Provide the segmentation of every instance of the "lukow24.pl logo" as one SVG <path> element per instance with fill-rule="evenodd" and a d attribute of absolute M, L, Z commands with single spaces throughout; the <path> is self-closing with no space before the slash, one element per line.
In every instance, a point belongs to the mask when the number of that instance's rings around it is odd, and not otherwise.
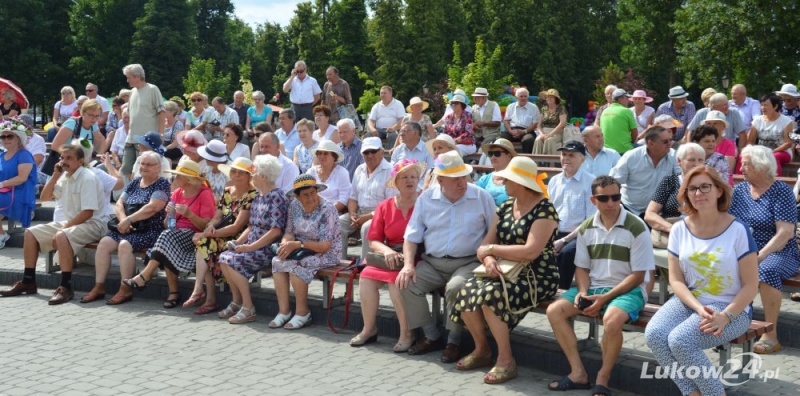
<path fill-rule="evenodd" d="M 651 374 L 649 370 L 649 362 L 644 362 L 640 376 L 643 379 L 686 378 L 690 379 L 703 378 L 711 378 L 720 380 L 726 386 L 735 386 L 742 385 L 752 379 L 757 378 L 765 382 L 770 379 L 778 379 L 780 368 L 773 370 L 762 370 L 763 360 L 758 354 L 748 352 L 733 356 L 724 366 L 707 366 L 703 367 L 693 366 L 679 366 L 676 362 L 669 366 L 656 366 Z M 743 364 L 746 359 L 747 363 Z"/>

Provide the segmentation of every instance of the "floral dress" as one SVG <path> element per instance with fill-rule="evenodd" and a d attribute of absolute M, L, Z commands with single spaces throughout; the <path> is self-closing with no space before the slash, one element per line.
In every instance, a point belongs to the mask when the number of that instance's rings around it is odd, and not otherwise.
<path fill-rule="evenodd" d="M 250 210 L 249 232 L 247 244 L 253 244 L 274 228 L 284 229 L 286 225 L 286 218 L 288 207 L 288 199 L 280 188 L 276 188 L 264 195 L 259 194 L 253 201 Z M 270 249 L 270 243 L 262 248 L 252 252 L 238 253 L 228 250 L 221 253 L 218 259 L 218 263 L 227 265 L 247 278 L 254 276 L 261 268 L 270 266 L 274 255 Z M 281 236 L 279 235 L 275 241 L 279 241 Z"/>
<path fill-rule="evenodd" d="M 332 241 L 331 245 L 327 252 L 314 254 L 299 260 L 283 260 L 278 257 L 273 257 L 273 272 L 286 272 L 294 274 L 305 282 L 310 283 L 314 278 L 315 272 L 320 269 L 337 265 L 341 256 L 342 246 L 338 212 L 332 203 L 322 199 L 319 206 L 310 213 L 305 213 L 301 204 L 298 200 L 294 198 L 289 205 L 289 211 L 285 233 L 293 233 L 297 241 Z"/>
<path fill-rule="evenodd" d="M 146 204 L 155 199 L 167 202 L 170 200 L 170 183 L 162 177 L 158 178 L 155 182 L 144 188 L 140 187 L 141 176 L 132 180 L 127 186 L 120 199 L 124 199 L 126 204 Z M 148 219 L 142 220 L 150 223 L 147 231 L 122 234 L 115 230 L 109 231 L 108 236 L 118 242 L 125 240 L 129 242 L 135 251 L 153 246 L 164 229 L 164 220 L 166 216 L 166 210 L 163 209 L 153 215 Z"/>
<path fill-rule="evenodd" d="M 455 113 L 451 113 L 445 116 L 444 128 L 444 132 L 452 137 L 453 139 L 462 138 L 462 140 L 456 144 L 467 145 L 474 145 L 475 141 L 474 135 L 472 114 L 466 111 L 465 110 L 457 120 L 455 117 Z"/>
<path fill-rule="evenodd" d="M 502 284 L 499 279 L 476 277 L 470 278 L 459 292 L 451 314 L 451 320 L 455 323 L 464 323 L 460 316 L 461 312 L 476 312 L 487 306 L 512 329 L 524 318 L 525 313 L 513 314 L 509 312 L 532 307 L 531 297 L 532 287 L 527 279 L 536 279 L 536 291 L 535 298 L 537 303 L 554 297 L 557 291 L 559 282 L 559 273 L 553 249 L 553 245 L 558 231 L 554 230 L 542 253 L 531 261 L 526 270 L 521 272 L 516 282 L 505 281 L 510 306 L 506 306 L 506 302 L 502 292 Z M 543 199 L 527 214 L 515 220 L 513 210 L 515 200 L 509 199 L 497 208 L 499 223 L 497 227 L 497 237 L 500 245 L 524 245 L 531 228 L 538 219 L 559 221 L 558 215 L 554 207 L 547 199 Z"/>
<path fill-rule="evenodd" d="M 209 270 L 215 279 L 222 279 L 222 273 L 218 263 L 219 256 L 226 248 L 225 244 L 229 241 L 238 239 L 244 230 L 244 228 L 235 234 L 227 237 L 222 237 L 202 238 L 197 243 L 197 248 L 202 258 L 209 266 Z M 223 218 L 229 214 L 233 214 L 235 222 L 242 210 L 250 211 L 252 204 L 258 193 L 254 188 L 250 190 L 237 200 L 233 198 L 231 192 L 232 188 L 226 188 L 217 206 L 217 210 L 221 210 Z"/>

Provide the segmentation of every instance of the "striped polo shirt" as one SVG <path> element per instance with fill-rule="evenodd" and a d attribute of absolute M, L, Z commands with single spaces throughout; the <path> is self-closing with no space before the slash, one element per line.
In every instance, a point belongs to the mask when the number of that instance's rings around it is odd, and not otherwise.
<path fill-rule="evenodd" d="M 634 271 L 645 271 L 645 278 L 640 288 L 646 301 L 645 285 L 649 279 L 649 271 L 655 269 L 654 257 L 652 243 L 648 229 L 642 220 L 626 210 L 622 209 L 616 223 L 611 229 L 607 230 L 601 221 L 599 212 L 585 220 L 579 227 L 575 260 L 575 265 L 589 270 L 590 281 L 590 289 L 598 288 L 613 287 L 621 282 Z"/>

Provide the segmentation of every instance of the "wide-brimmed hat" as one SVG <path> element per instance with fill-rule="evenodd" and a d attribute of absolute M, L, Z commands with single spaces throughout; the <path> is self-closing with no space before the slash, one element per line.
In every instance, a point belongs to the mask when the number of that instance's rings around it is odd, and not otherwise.
<path fill-rule="evenodd" d="M 435 157 L 433 148 L 433 144 L 437 142 L 442 142 L 449 146 L 450 148 L 459 152 L 458 148 L 453 138 L 449 135 L 443 133 L 436 136 L 436 138 L 428 140 L 425 144 L 428 151 L 432 157 Z"/>
<path fill-rule="evenodd" d="M 310 151 L 311 155 L 316 156 L 316 151 L 322 151 L 334 153 L 336 156 L 336 163 L 344 161 L 344 155 L 339 145 L 329 140 L 323 140 L 318 143 L 316 148 Z"/>
<path fill-rule="evenodd" d="M 613 91 L 612 96 L 612 100 L 616 100 L 624 96 L 630 97 L 630 96 L 625 90 L 621 88 L 617 88 L 617 89 Z"/>
<path fill-rule="evenodd" d="M 224 143 L 218 140 L 213 140 L 205 145 L 198 148 L 197 153 L 200 157 L 208 161 L 219 163 L 225 163 L 228 161 L 228 157 L 226 147 Z"/>
<path fill-rule="evenodd" d="M 381 139 L 373 136 L 365 138 L 362 142 L 360 153 L 363 154 L 365 151 L 372 150 L 382 149 L 383 148 Z"/>
<path fill-rule="evenodd" d="M 161 136 L 158 132 L 154 131 L 150 131 L 143 135 L 138 135 L 133 137 L 133 141 L 138 144 L 142 145 L 149 148 L 151 150 L 163 155 L 165 150 Z"/>
<path fill-rule="evenodd" d="M 501 148 L 507 151 L 513 157 L 517 155 L 516 151 L 513 144 L 508 140 L 503 138 L 499 138 L 491 142 L 482 145 L 481 149 L 483 153 L 488 155 L 488 151 L 490 150 L 492 146 Z"/>
<path fill-rule="evenodd" d="M 231 169 L 236 169 L 240 171 L 246 172 L 252 176 L 255 171 L 255 167 L 253 163 L 249 158 L 243 157 L 236 157 L 230 165 L 224 164 L 219 165 L 219 170 L 229 178 Z"/>
<path fill-rule="evenodd" d="M 573 140 L 564 144 L 561 148 L 557 149 L 557 151 L 567 151 L 576 152 L 581 154 L 585 156 L 586 154 L 586 150 L 585 145 L 581 142 Z"/>
<path fill-rule="evenodd" d="M 550 96 L 554 96 L 555 97 L 560 101 L 562 100 L 558 91 L 559 90 L 553 89 L 549 89 L 546 91 L 544 91 L 544 97 Z"/>
<path fill-rule="evenodd" d="M 671 88 L 670 88 L 668 96 L 671 99 L 685 98 L 689 96 L 690 95 L 686 92 L 682 86 L 676 86 Z"/>
<path fill-rule="evenodd" d="M 32 135 L 31 129 L 23 122 L 21 118 L 17 117 L 13 117 L 12 119 L 7 120 L 3 120 L 0 124 L 0 132 L 10 131 L 17 135 L 20 140 L 22 147 L 25 148 L 29 140 Z"/>
<path fill-rule="evenodd" d="M 453 178 L 466 176 L 471 174 L 473 170 L 471 166 L 464 163 L 459 151 L 451 151 L 440 154 L 438 158 L 434 162 L 433 173 L 441 177 L 448 177 Z"/>
<path fill-rule="evenodd" d="M 726 115 L 720 111 L 713 110 L 708 112 L 706 118 L 703 122 L 704 124 L 708 124 L 715 121 L 719 121 L 724 123 L 726 128 L 730 127 L 729 126 Z"/>
<path fill-rule="evenodd" d="M 175 170 L 163 170 L 166 172 L 184 176 L 188 177 L 197 178 L 203 179 L 204 178 L 201 172 L 200 164 L 198 164 L 193 160 L 186 158 L 180 160 Z"/>
<path fill-rule="evenodd" d="M 488 90 L 485 88 L 480 87 L 476 87 L 472 95 L 473 97 L 477 96 L 482 97 L 488 97 Z"/>
<path fill-rule="evenodd" d="M 450 99 L 450 103 L 459 102 L 465 104 L 463 105 L 467 105 L 467 100 L 466 96 L 459 93 L 457 93 L 453 95 L 454 96 Z"/>
<path fill-rule="evenodd" d="M 418 97 L 414 97 L 410 99 L 409 104 L 406 108 L 406 109 L 409 113 L 412 112 L 412 106 L 416 105 L 417 104 L 422 104 L 422 111 L 424 111 L 429 108 L 429 103 L 425 101 Z"/>
<path fill-rule="evenodd" d="M 654 125 L 659 126 L 670 129 L 671 128 L 675 128 L 682 127 L 683 123 L 675 119 L 672 116 L 665 114 L 659 116 L 654 119 Z"/>
<path fill-rule="evenodd" d="M 180 132 L 176 135 L 176 139 L 179 143 L 179 145 L 184 152 L 188 152 L 197 153 L 198 148 L 207 144 L 208 142 L 202 132 L 195 130 L 185 130 Z"/>
<path fill-rule="evenodd" d="M 784 84 L 781 88 L 781 90 L 775 92 L 777 95 L 782 96 L 789 96 L 795 98 L 800 98 L 800 94 L 798 91 L 797 87 L 793 84 Z"/>
<path fill-rule="evenodd" d="M 396 180 L 399 175 L 404 172 L 411 170 L 417 170 L 420 177 L 425 172 L 426 168 L 426 163 L 415 160 L 411 160 L 406 158 L 398 162 L 393 166 L 391 171 L 390 178 L 386 181 L 385 186 L 391 188 L 397 188 L 396 184 Z"/>
<path fill-rule="evenodd" d="M 327 187 L 326 185 L 320 183 L 312 176 L 308 174 L 301 174 L 295 178 L 291 191 L 286 192 L 286 196 L 294 196 L 297 190 L 302 188 L 311 187 L 315 187 L 318 192 L 324 191 Z"/>
<path fill-rule="evenodd" d="M 648 96 L 644 90 L 635 90 L 631 96 L 629 97 L 632 98 L 643 98 L 645 99 L 644 103 L 649 103 L 653 101 L 653 98 Z"/>
<path fill-rule="evenodd" d="M 546 173 L 538 174 L 538 166 L 531 158 L 519 156 L 513 158 L 505 169 L 495 172 L 496 176 L 510 180 L 534 191 L 541 193 L 546 197 L 548 197 L 547 189 L 543 181 L 547 177 Z"/>

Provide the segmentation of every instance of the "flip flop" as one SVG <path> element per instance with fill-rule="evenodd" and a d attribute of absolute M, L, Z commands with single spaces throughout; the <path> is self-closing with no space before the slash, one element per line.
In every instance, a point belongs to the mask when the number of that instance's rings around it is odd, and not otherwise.
<path fill-rule="evenodd" d="M 553 386 L 552 383 L 548 385 L 548 389 L 552 391 L 557 391 L 580 390 L 587 390 L 591 388 L 591 385 L 588 383 L 584 384 L 578 383 L 573 382 L 568 376 L 569 375 L 565 375 L 557 381 L 559 383 L 555 386 Z"/>
<path fill-rule="evenodd" d="M 484 383 L 489 384 L 500 384 L 508 381 L 517 377 L 518 373 L 516 363 L 514 363 L 509 367 L 502 367 L 496 366 L 489 371 L 484 377 Z M 488 378 L 489 375 L 494 375 L 494 381 Z"/>
<path fill-rule="evenodd" d="M 197 308 L 194 312 L 195 315 L 204 315 L 213 312 L 217 311 L 219 307 L 218 304 L 214 303 L 215 304 L 207 305 L 203 305 Z"/>
<path fill-rule="evenodd" d="M 610 389 L 602 385 L 596 385 L 591 391 L 593 396 L 601 395 L 606 396 L 611 396 L 612 394 Z"/>
<path fill-rule="evenodd" d="M 782 350 L 782 346 L 779 342 L 774 344 L 771 342 L 763 340 L 759 340 L 754 344 L 753 348 L 753 352 L 760 354 L 771 354 Z"/>
<path fill-rule="evenodd" d="M 460 371 L 465 371 L 484 367 L 488 367 L 492 365 L 493 361 L 491 356 L 477 356 L 470 354 L 461 359 L 456 365 L 456 369 Z"/>

